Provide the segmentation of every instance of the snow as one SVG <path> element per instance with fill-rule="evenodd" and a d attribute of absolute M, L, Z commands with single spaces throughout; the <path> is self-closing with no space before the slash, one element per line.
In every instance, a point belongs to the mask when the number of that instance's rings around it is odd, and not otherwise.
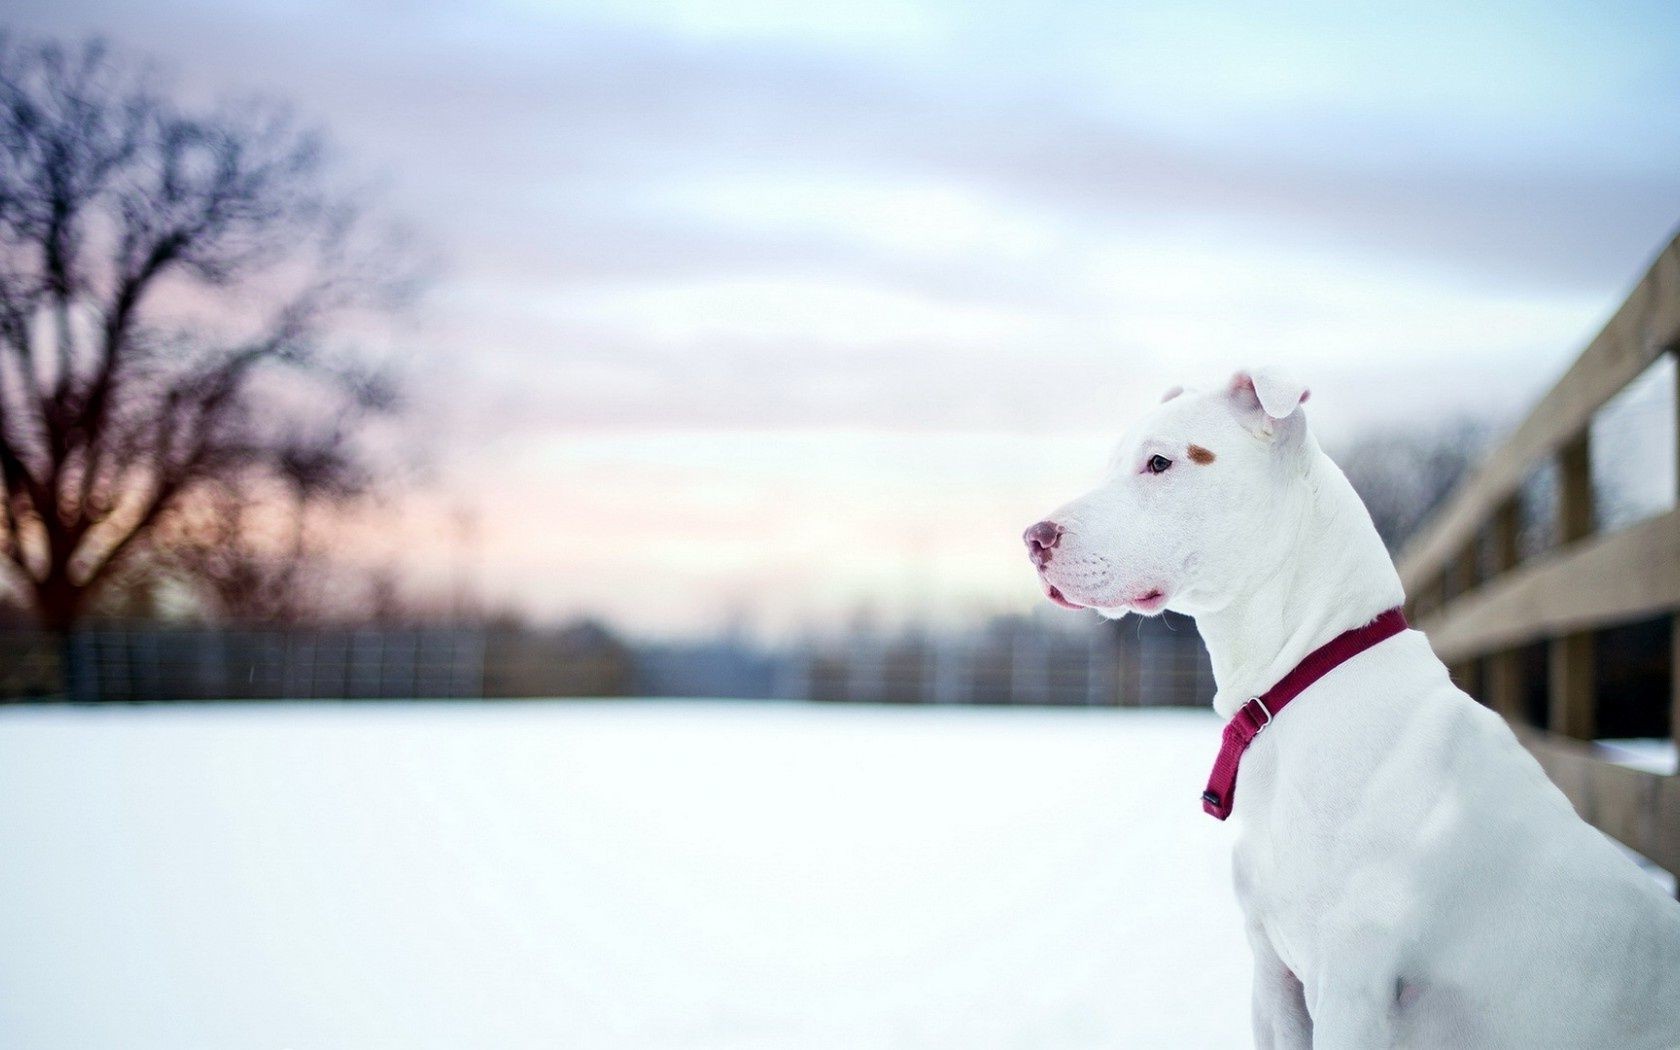
<path fill-rule="evenodd" d="M 1676 742 L 1670 739 L 1648 738 L 1624 738 L 1620 739 L 1601 739 L 1595 742 L 1603 749 L 1605 758 L 1618 764 L 1662 775 L 1673 775 L 1680 766 L 1680 755 L 1677 755 Z"/>
<path fill-rule="evenodd" d="M 1246 1045 L 1248 958 L 1229 881 L 1229 829 L 1202 815 L 1197 799 L 1220 729 L 1210 712 L 844 707 L 754 703 L 608 701 L 480 704 L 228 705 L 0 710 L 0 1044 L 26 1048 L 362 1048 L 561 1047 L 582 1050 L 830 1050 Z"/>

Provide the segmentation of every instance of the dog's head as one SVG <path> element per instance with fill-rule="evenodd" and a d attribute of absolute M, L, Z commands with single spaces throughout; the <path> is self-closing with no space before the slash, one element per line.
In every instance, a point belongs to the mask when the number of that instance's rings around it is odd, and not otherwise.
<path fill-rule="evenodd" d="M 1303 385 L 1274 370 L 1239 371 L 1223 388 L 1205 391 L 1172 390 L 1121 439 L 1102 484 L 1029 528 L 1023 537 L 1050 600 L 1071 608 L 1094 608 L 1113 618 L 1131 611 L 1153 616 L 1165 608 L 1192 614 L 1220 609 L 1273 566 L 1279 522 L 1273 513 L 1305 476 L 1310 452 L 1304 416 L 1299 409 L 1310 393 Z"/>

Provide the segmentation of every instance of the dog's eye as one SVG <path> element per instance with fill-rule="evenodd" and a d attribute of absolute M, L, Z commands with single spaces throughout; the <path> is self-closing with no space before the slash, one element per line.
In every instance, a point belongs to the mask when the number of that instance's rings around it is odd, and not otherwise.
<path fill-rule="evenodd" d="M 1159 474 L 1169 469 L 1172 465 L 1172 461 L 1157 453 L 1146 462 L 1146 470 L 1153 474 Z"/>

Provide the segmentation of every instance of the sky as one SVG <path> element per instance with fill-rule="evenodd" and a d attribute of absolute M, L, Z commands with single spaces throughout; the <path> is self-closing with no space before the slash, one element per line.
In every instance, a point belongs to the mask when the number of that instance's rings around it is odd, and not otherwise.
<path fill-rule="evenodd" d="M 806 632 L 857 621 L 957 623 L 1043 601 L 1018 544 L 1022 528 L 1095 481 L 1113 438 L 1169 385 L 1218 383 L 1241 365 L 1283 365 L 1308 380 L 1313 424 L 1330 449 L 1372 428 L 1427 427 L 1463 415 L 1514 421 L 1577 354 L 1680 223 L 1680 7 L 1668 3 L 1306 4 L 1089 3 L 487 2 L 13 0 L 8 24 L 33 34 L 99 34 L 175 73 L 183 93 L 279 96 L 319 123 L 444 262 L 437 284 L 400 335 L 415 440 L 432 466 L 423 484 L 357 549 L 427 581 L 470 575 L 487 601 L 549 620 L 590 613 L 641 636 Z"/>

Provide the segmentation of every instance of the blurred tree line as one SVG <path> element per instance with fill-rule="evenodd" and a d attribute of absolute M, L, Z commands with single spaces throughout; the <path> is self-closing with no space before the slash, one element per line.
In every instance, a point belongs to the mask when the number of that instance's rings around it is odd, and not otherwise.
<path fill-rule="evenodd" d="M 1435 514 L 1479 462 L 1493 435 L 1485 420 L 1452 419 L 1430 426 L 1393 427 L 1368 431 L 1332 455 L 1366 505 L 1379 534 L 1391 554 L 1397 555 L 1408 539 Z"/>

